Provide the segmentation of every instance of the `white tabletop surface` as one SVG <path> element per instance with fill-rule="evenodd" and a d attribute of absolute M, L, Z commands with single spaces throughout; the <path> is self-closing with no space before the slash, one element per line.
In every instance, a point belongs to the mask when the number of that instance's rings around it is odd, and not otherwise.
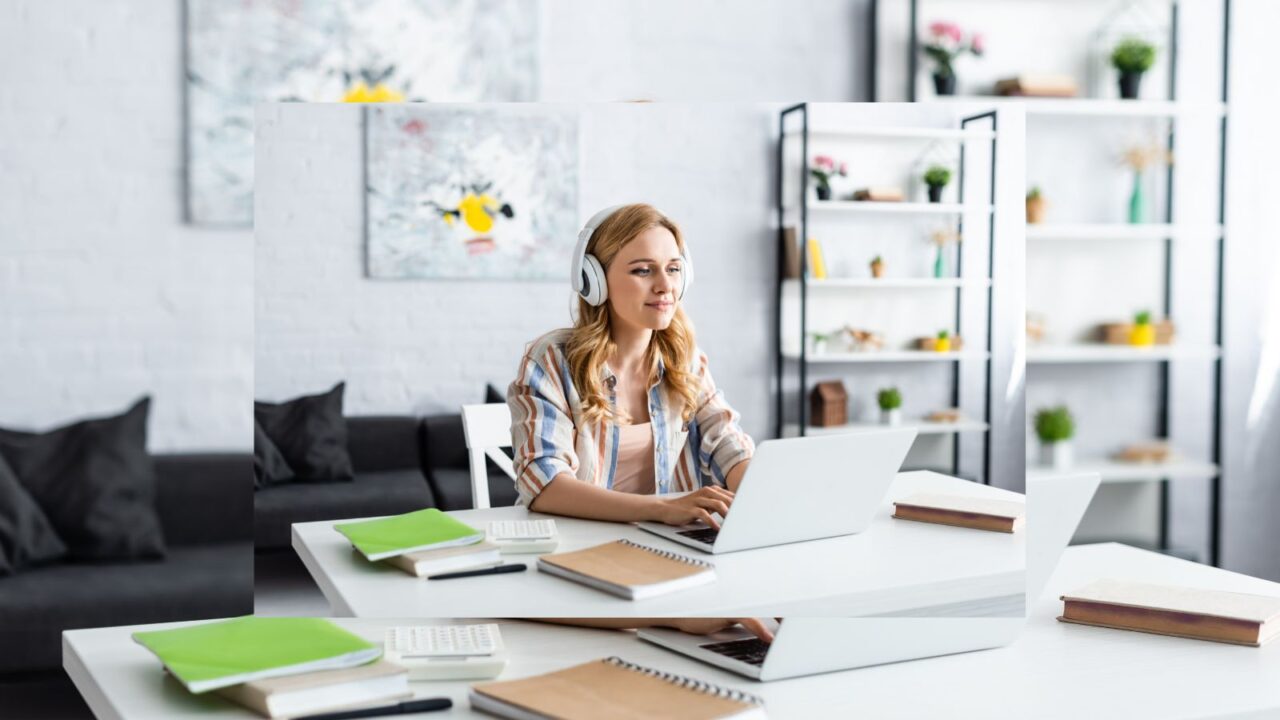
<path fill-rule="evenodd" d="M 367 562 L 333 527 L 335 520 L 293 525 L 293 545 L 330 604 L 334 615 L 360 617 L 471 616 L 569 617 L 720 616 L 848 616 L 914 612 L 924 608 L 958 606 L 967 615 L 1021 613 L 1025 563 L 1025 532 L 1008 534 L 892 519 L 892 501 L 919 491 L 955 493 L 998 499 L 1023 499 L 1019 494 L 927 471 L 899 473 L 866 532 L 850 536 L 783 545 L 712 556 L 646 532 L 633 525 L 555 517 L 560 536 L 559 553 L 622 538 L 704 559 L 715 565 L 717 580 L 705 586 L 639 601 L 627 600 L 536 570 L 536 555 L 507 555 L 505 563 L 522 562 L 530 566 L 526 572 L 440 581 L 416 578 L 385 564 Z M 480 530 L 490 521 L 547 517 L 519 506 L 450 513 Z M 1011 597 L 1018 605 L 1009 610 Z"/>
<path fill-rule="evenodd" d="M 1280 716 L 1280 641 L 1255 648 L 1066 624 L 1055 621 L 1062 604 L 1056 597 L 1094 580 L 1109 576 L 1280 596 L 1280 585 L 1116 544 L 1069 547 L 1046 593 L 1035 606 L 1023 636 L 1009 647 L 765 683 L 752 681 L 639 641 L 624 631 L 592 630 L 514 621 L 503 622 L 501 632 L 512 659 L 500 679 L 515 679 L 614 654 L 632 662 L 748 691 L 764 698 L 770 718 L 860 717 L 1037 718 L 1272 718 Z M 67 631 L 64 635 L 64 666 L 98 717 L 139 719 L 250 718 L 255 714 L 216 697 L 190 695 L 162 672 L 157 660 L 129 639 L 135 630 L 161 625 Z M 415 717 L 481 717 L 466 706 L 467 681 L 413 682 L 416 696 L 450 696 L 456 704 L 451 711 Z M 341 619 L 335 621 L 375 640 L 390 621 Z"/>

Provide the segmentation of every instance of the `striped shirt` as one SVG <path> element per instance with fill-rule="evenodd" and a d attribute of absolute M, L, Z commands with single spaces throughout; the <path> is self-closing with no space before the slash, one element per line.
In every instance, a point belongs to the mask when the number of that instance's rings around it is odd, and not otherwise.
<path fill-rule="evenodd" d="M 528 506 L 557 475 L 567 472 L 583 482 L 611 489 L 616 475 L 620 430 L 610 419 L 590 424 L 583 416 L 583 403 L 572 382 L 564 348 L 570 331 L 564 329 L 549 332 L 528 345 L 517 375 L 506 393 L 511 412 L 514 467 L 520 504 Z M 712 380 L 705 353 L 695 348 L 692 369 L 700 383 L 697 410 L 687 424 L 682 421 L 682 399 L 669 397 L 669 389 L 663 382 L 663 365 L 659 359 L 658 380 L 647 392 L 654 442 L 654 484 L 657 494 L 690 491 L 709 485 L 725 486 L 725 476 L 736 464 L 753 456 L 754 442 L 739 426 L 739 416 L 726 402 Z M 611 407 L 617 409 L 616 376 L 605 364 L 601 372 Z"/>

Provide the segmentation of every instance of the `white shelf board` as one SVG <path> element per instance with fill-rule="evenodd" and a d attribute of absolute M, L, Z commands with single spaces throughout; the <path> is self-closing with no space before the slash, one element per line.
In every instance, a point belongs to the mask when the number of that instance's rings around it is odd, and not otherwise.
<path fill-rule="evenodd" d="M 986 432 L 989 428 L 987 423 L 966 418 L 956 422 L 933 422 L 922 420 L 905 421 L 893 426 L 872 422 L 852 422 L 841 426 L 829 427 L 807 426 L 806 436 L 836 435 L 844 433 L 889 428 L 900 429 L 907 428 L 916 429 L 918 435 L 937 434 L 954 434 L 962 432 Z M 784 435 L 791 437 L 798 435 L 799 423 L 790 423 L 784 427 Z"/>
<path fill-rule="evenodd" d="M 1190 346 L 1168 345 L 1140 346 L 1109 345 L 1099 343 L 1095 344 L 1061 345 L 1057 346 L 1033 346 L 1028 348 L 1026 359 L 1027 363 L 1098 363 L 1121 362 L 1166 361 L 1177 359 L 1212 359 L 1218 357 L 1220 351 L 1214 346 Z"/>
<path fill-rule="evenodd" d="M 979 212 L 990 213 L 993 209 L 992 205 L 947 203 L 828 200 L 813 200 L 808 203 L 808 211 L 816 213 L 879 214 L 922 215 L 959 215 L 969 212 Z M 793 204 L 786 207 L 789 212 L 797 209 Z"/>
<path fill-rule="evenodd" d="M 878 289 L 883 288 L 906 289 L 952 289 L 964 286 L 986 287 L 990 285 L 990 280 L 986 278 L 951 278 L 845 278 L 810 279 L 807 283 L 808 290 L 823 289 Z M 784 285 L 789 287 L 797 285 L 799 281 L 793 278 L 784 280 Z"/>
<path fill-rule="evenodd" d="M 1097 472 L 1103 483 L 1143 482 L 1183 478 L 1211 478 L 1217 476 L 1219 472 L 1218 467 L 1211 463 L 1188 460 L 1175 460 L 1164 463 L 1132 463 L 1103 459 L 1087 459 L 1072 464 L 1069 468 L 1062 470 L 1036 465 L 1029 466 L 1027 470 L 1028 477 L 1043 477 L 1067 474 Z"/>
<path fill-rule="evenodd" d="M 1160 100 L 1126 100 L 1120 99 L 1017 97 L 991 96 L 953 96 L 936 98 L 943 101 L 972 102 L 1021 103 L 1029 116 L 1119 117 L 1173 118 L 1181 116 L 1200 115 L 1223 116 L 1228 107 L 1222 102 L 1191 102 Z"/>
<path fill-rule="evenodd" d="M 843 353 L 825 353 L 818 355 L 809 354 L 805 360 L 809 363 L 916 362 L 958 361 L 964 359 L 977 360 L 989 358 L 989 353 L 970 351 L 953 351 L 945 352 L 918 350 L 904 350 L 900 351 L 870 351 Z M 790 360 L 799 360 L 799 354 L 794 352 L 786 352 L 784 358 Z"/>
<path fill-rule="evenodd" d="M 1152 223 L 1148 224 L 1098 223 L 1082 223 L 1078 224 L 1027 224 L 1026 229 L 1027 240 L 1159 240 L 1167 238 L 1177 239 L 1195 235 L 1220 237 L 1222 233 L 1222 225 L 1191 225 Z"/>
<path fill-rule="evenodd" d="M 957 128 L 868 126 L 837 129 L 810 129 L 809 134 L 810 140 L 834 141 L 845 140 L 854 140 L 866 138 L 935 140 L 953 140 L 957 141 L 993 139 L 996 135 L 992 130 L 969 130 Z M 802 131 L 787 131 L 785 137 L 801 137 Z"/>

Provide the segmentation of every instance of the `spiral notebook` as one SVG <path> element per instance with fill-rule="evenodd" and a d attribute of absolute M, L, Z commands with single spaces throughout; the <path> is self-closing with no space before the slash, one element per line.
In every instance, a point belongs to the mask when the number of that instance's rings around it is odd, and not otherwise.
<path fill-rule="evenodd" d="M 707 562 L 622 539 L 577 551 L 540 556 L 538 560 L 538 571 L 553 574 L 631 600 L 639 600 L 687 589 L 712 582 L 716 579 L 713 565 Z"/>
<path fill-rule="evenodd" d="M 665 718 L 673 720 L 750 719 L 766 718 L 762 699 L 745 692 L 633 664 L 616 657 L 611 657 L 520 680 L 486 683 L 473 686 L 469 697 L 472 708 L 501 717 L 516 720 L 539 720 L 549 718 L 561 720 L 593 720 L 597 718 Z"/>

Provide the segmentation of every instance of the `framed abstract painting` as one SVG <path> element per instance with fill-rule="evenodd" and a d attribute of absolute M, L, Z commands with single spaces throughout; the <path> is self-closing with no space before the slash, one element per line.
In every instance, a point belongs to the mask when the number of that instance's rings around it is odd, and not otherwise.
<path fill-rule="evenodd" d="M 261 102 L 416 101 L 535 101 L 538 81 L 537 2 L 521 0 L 195 0 L 185 0 L 187 221 L 196 225 L 252 226 L 254 105 Z"/>
<path fill-rule="evenodd" d="M 405 104 L 368 106 L 365 111 L 367 275 L 372 278 L 497 279 L 562 280 L 576 239 L 579 165 L 579 129 L 577 113 L 557 108 L 522 106 L 491 107 Z"/>

